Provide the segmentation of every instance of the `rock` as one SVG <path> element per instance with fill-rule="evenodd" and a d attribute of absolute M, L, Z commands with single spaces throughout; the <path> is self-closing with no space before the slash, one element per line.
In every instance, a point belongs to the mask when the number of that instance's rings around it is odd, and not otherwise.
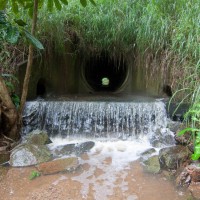
<path fill-rule="evenodd" d="M 95 143 L 92 141 L 88 141 L 83 143 L 77 144 L 69 144 L 61 146 L 55 147 L 57 148 L 53 150 L 53 154 L 55 158 L 67 155 L 74 155 L 79 156 L 84 153 L 89 151 L 90 149 L 94 147 Z"/>
<path fill-rule="evenodd" d="M 150 148 L 141 153 L 141 156 L 148 156 L 156 152 L 157 151 L 153 148 Z"/>
<path fill-rule="evenodd" d="M 192 164 L 187 166 L 186 169 L 188 173 L 191 177 L 192 182 L 200 182 L 200 163 L 194 163 Z"/>
<path fill-rule="evenodd" d="M 188 172 L 186 168 L 184 168 L 181 173 L 180 172 L 175 181 L 175 183 L 176 187 L 178 188 L 183 187 L 187 188 L 191 182 L 191 177 Z"/>
<path fill-rule="evenodd" d="M 183 165 L 188 159 L 190 157 L 191 153 L 188 149 L 188 148 L 184 146 L 179 146 L 179 145 L 177 146 L 169 147 L 161 149 L 159 153 L 159 157 L 161 168 L 162 169 L 171 170 L 175 170 L 179 167 Z"/>
<path fill-rule="evenodd" d="M 178 130 L 183 128 L 184 124 L 180 122 L 169 120 L 167 126 L 168 129 L 169 127 L 170 131 L 173 131 L 171 132 L 176 133 Z"/>
<path fill-rule="evenodd" d="M 163 147 L 163 145 L 173 145 L 175 144 L 174 135 L 169 129 L 165 128 L 160 128 L 162 129 L 157 129 L 154 135 L 151 139 L 151 143 L 153 146 L 154 147 Z"/>
<path fill-rule="evenodd" d="M 192 195 L 196 200 L 200 200 L 200 183 L 191 183 L 189 187 L 190 188 L 188 188 Z"/>
<path fill-rule="evenodd" d="M 26 138 L 27 142 L 27 143 L 37 145 L 43 145 L 51 143 L 51 141 L 47 133 L 47 132 L 40 130 L 36 130 L 28 134 Z"/>
<path fill-rule="evenodd" d="M 68 145 L 64 145 L 56 147 L 56 148 L 53 152 L 54 157 L 59 157 L 67 155 L 71 155 L 74 154 L 75 156 L 75 144 L 66 144 Z"/>
<path fill-rule="evenodd" d="M 56 173 L 69 171 L 71 172 L 77 169 L 79 166 L 78 158 L 76 157 L 72 157 L 68 158 L 55 160 L 48 162 L 40 164 L 37 167 L 38 171 L 45 175 L 54 174 Z"/>
<path fill-rule="evenodd" d="M 152 154 L 156 152 L 157 151 L 153 148 L 150 148 L 141 153 L 141 160 L 147 160 Z"/>
<path fill-rule="evenodd" d="M 149 173 L 156 174 L 160 172 L 160 165 L 159 160 L 157 155 L 153 156 L 149 158 L 143 162 L 144 164 L 144 171 Z"/>
<path fill-rule="evenodd" d="M 35 165 L 39 163 L 45 162 L 50 160 L 51 158 L 51 154 L 48 148 L 44 145 L 39 145 L 39 146 L 31 144 L 21 144 L 14 148 L 12 152 L 11 151 L 10 161 L 9 161 L 11 166 L 16 167 L 21 167 Z"/>
<path fill-rule="evenodd" d="M 178 129 L 175 134 L 175 137 L 174 137 L 177 144 L 184 145 L 188 145 L 190 142 L 191 137 L 191 133 L 189 132 L 184 132 L 186 133 L 181 136 L 178 136 L 178 133 L 182 130 L 185 128 L 182 129 Z"/>
<path fill-rule="evenodd" d="M 76 153 L 77 156 L 78 154 L 78 156 L 86 152 L 87 152 L 94 147 L 95 143 L 92 141 L 89 141 L 76 145 L 75 149 Z"/>

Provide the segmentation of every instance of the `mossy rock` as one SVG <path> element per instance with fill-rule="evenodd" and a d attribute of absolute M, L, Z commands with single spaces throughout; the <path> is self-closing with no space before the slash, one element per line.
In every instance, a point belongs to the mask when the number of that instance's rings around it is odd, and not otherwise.
<path fill-rule="evenodd" d="M 187 147 L 179 145 L 176 146 L 168 147 L 161 149 L 159 153 L 159 157 L 161 168 L 161 169 L 170 170 L 175 170 L 181 166 L 182 166 L 182 164 L 188 160 L 191 154 L 191 153 Z"/>
<path fill-rule="evenodd" d="M 46 131 L 38 130 L 36 130 L 28 134 L 26 139 L 27 141 L 27 143 L 37 145 L 43 145 L 51 143 L 51 141 Z"/>
<path fill-rule="evenodd" d="M 20 167 L 36 165 L 36 164 L 49 161 L 52 158 L 50 150 L 44 145 L 40 145 L 26 144 L 22 144 L 15 147 L 15 148 L 12 152 L 10 158 L 10 165 L 14 167 Z"/>
<path fill-rule="evenodd" d="M 160 172 L 160 165 L 158 155 L 155 155 L 149 158 L 143 162 L 144 164 L 143 169 L 144 167 L 144 171 L 149 173 L 156 174 Z"/>

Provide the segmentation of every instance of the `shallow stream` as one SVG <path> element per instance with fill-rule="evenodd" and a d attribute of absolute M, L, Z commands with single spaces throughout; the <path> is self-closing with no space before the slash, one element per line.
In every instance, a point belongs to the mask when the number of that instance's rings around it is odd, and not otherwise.
<path fill-rule="evenodd" d="M 144 172 L 141 162 L 141 153 L 148 149 L 153 148 L 156 150 L 154 154 L 158 154 L 159 149 L 166 146 L 174 145 L 173 134 L 167 127 L 168 121 L 165 105 L 161 100 L 151 99 L 145 100 L 135 99 L 137 100 L 129 99 L 124 102 L 120 100 L 114 102 L 99 98 L 92 101 L 86 99 L 83 101 L 78 100 L 74 101 L 69 100 L 38 100 L 27 103 L 24 115 L 24 122 L 23 135 L 37 128 L 47 130 L 53 143 L 48 146 L 53 151 L 60 146 L 71 143 L 78 143 L 88 141 L 94 141 L 95 145 L 89 152 L 84 154 L 79 157 L 81 168 L 72 174 L 68 173 L 54 175 L 42 176 L 32 181 L 27 178 L 33 168 L 14 168 L 10 169 L 1 184 L 0 190 L 4 200 L 5 199 L 17 200 L 30 199 L 38 200 L 53 199 L 63 200 L 67 199 L 80 200 L 147 200 L 186 200 L 187 196 L 184 192 L 176 190 L 172 183 L 162 174 L 153 175 Z M 63 153 L 62 157 L 67 157 Z"/>

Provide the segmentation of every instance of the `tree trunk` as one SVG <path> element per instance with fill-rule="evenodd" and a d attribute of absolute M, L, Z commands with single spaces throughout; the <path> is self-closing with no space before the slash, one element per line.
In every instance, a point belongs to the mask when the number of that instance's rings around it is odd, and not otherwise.
<path fill-rule="evenodd" d="M 23 113 L 24 108 L 27 96 L 28 91 L 28 87 L 31 74 L 32 65 L 33 61 L 33 45 L 29 45 L 29 49 L 28 60 L 27 65 L 26 72 L 24 80 L 22 93 L 20 106 L 19 111 L 19 116 L 21 117 Z M 37 21 L 38 5 L 38 0 L 34 0 L 34 6 L 33 17 L 31 33 L 34 37 L 35 35 Z"/>
<path fill-rule="evenodd" d="M 24 81 L 21 99 L 21 102 L 20 107 L 18 112 L 16 108 L 12 101 L 7 88 L 2 77 L 0 75 L 0 134 L 3 134 L 10 138 L 14 140 L 18 140 L 20 137 L 20 131 L 22 119 L 22 115 L 24 108 L 26 100 L 28 90 L 28 86 L 31 73 L 31 71 L 33 60 L 33 47 L 31 44 L 29 47 L 29 51 L 27 67 L 25 76 Z M 38 0 L 34 0 L 34 8 L 32 26 L 31 33 L 34 37 L 36 28 L 37 20 L 38 4 Z"/>
<path fill-rule="evenodd" d="M 14 140 L 18 140 L 20 138 L 19 129 L 20 128 L 18 119 L 19 121 L 18 113 L 15 106 L 12 101 L 7 88 L 2 77 L 0 75 L 0 133 L 5 135 L 10 138 Z"/>

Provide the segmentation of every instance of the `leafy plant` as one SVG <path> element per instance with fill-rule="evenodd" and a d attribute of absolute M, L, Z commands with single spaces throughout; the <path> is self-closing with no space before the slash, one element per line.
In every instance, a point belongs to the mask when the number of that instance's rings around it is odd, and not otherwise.
<path fill-rule="evenodd" d="M 21 19 L 14 19 L 15 25 L 8 21 L 8 20 L 5 13 L 3 13 L 5 12 L 0 10 L 0 40 L 5 41 L 11 44 L 15 44 L 19 41 L 20 37 L 20 36 L 24 35 L 27 40 L 37 48 L 41 50 L 45 49 L 44 48 L 41 42 L 36 38 L 28 31 L 25 28 L 27 24 Z"/>
<path fill-rule="evenodd" d="M 41 174 L 41 173 L 37 171 L 33 170 L 30 175 L 29 178 L 31 180 L 32 180 L 42 175 Z"/>
<path fill-rule="evenodd" d="M 191 126 L 191 127 L 186 128 L 182 130 L 178 133 L 178 136 L 181 136 L 186 133 L 190 132 L 192 137 L 194 148 L 194 152 L 191 157 L 192 160 L 198 160 L 200 157 L 200 102 L 196 102 L 198 103 L 194 103 L 193 105 L 187 113 L 186 116 L 187 120 L 188 119 Z"/>

